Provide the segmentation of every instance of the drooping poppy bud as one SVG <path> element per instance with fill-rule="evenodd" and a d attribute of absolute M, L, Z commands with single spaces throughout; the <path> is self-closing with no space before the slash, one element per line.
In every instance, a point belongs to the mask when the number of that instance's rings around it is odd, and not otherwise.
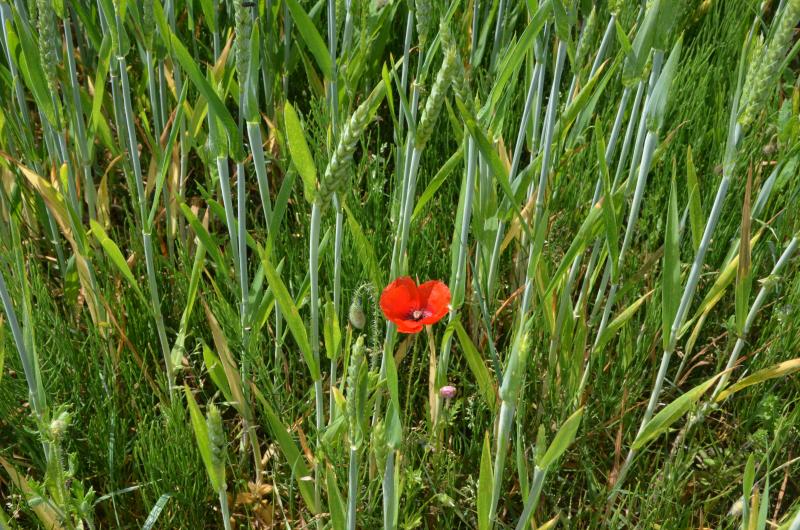
<path fill-rule="evenodd" d="M 363 329 L 366 323 L 366 316 L 360 301 L 356 296 L 352 302 L 349 309 L 348 317 L 350 322 L 353 327 L 359 330 Z"/>

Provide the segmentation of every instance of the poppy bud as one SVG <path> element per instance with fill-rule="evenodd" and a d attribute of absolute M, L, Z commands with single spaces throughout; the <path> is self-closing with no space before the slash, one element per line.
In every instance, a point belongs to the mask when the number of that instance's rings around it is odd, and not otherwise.
<path fill-rule="evenodd" d="M 63 437 L 71 422 L 71 414 L 64 410 L 59 413 L 57 417 L 50 422 L 50 434 L 53 440 L 58 441 Z"/>
<path fill-rule="evenodd" d="M 366 323 L 366 317 L 360 302 L 359 298 L 354 298 L 350 306 L 349 311 L 348 317 L 350 322 L 353 327 L 360 330 L 363 329 Z"/>

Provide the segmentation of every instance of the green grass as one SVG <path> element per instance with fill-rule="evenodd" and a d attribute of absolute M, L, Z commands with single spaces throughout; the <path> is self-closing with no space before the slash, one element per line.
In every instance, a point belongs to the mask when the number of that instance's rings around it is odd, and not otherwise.
<path fill-rule="evenodd" d="M 616 150 L 607 163 L 613 179 L 639 78 L 647 84 L 655 46 L 667 58 L 680 36 L 682 47 L 659 131 L 648 122 L 657 145 L 610 311 L 609 335 L 593 350 L 609 288 L 597 296 L 611 245 L 622 243 L 634 190 L 626 194 L 631 144 L 614 197 L 616 227 L 593 212 L 599 147 L 607 145 L 629 70 L 620 31 L 635 45 L 644 22 L 635 3 L 621 2 L 597 86 L 564 129 L 569 82 L 585 87 L 613 6 L 600 2 L 581 64 L 571 62 L 592 2 L 542 1 L 542 24 L 527 46 L 516 47 L 535 15 L 537 2 L 479 2 L 480 16 L 473 27 L 472 2 L 416 2 L 419 10 L 431 9 L 424 43 L 412 16 L 410 50 L 404 49 L 408 2 L 364 3 L 333 2 L 338 53 L 330 56 L 327 2 L 290 1 L 295 20 L 284 2 L 199 1 L 145 2 L 0 2 L 5 28 L 0 49 L 0 272 L 9 295 L 0 314 L 0 528 L 222 528 L 226 494 L 234 528 L 782 528 L 796 530 L 800 511 L 797 452 L 800 388 L 796 363 L 710 408 L 714 385 L 660 424 L 699 385 L 723 374 L 727 385 L 799 356 L 800 277 L 793 254 L 775 278 L 762 282 L 798 233 L 800 98 L 795 34 L 785 43 L 776 28 L 800 11 L 800 2 L 787 0 L 784 13 L 751 0 L 650 3 L 677 14 L 672 28 L 641 45 L 648 60 L 631 87 Z M 366 328 L 357 330 L 346 319 L 352 296 L 376 276 L 386 284 L 399 275 L 442 280 L 464 290 L 464 303 L 428 332 L 399 336 L 365 295 Z M 543 146 L 528 125 L 512 201 L 503 189 L 535 65 L 544 53 L 542 95 L 532 114 L 542 134 L 559 39 L 569 38 L 551 145 Z M 681 297 L 721 180 L 731 181 L 704 259 L 654 408 L 647 407 L 674 314 L 661 313 Z M 751 224 L 751 266 L 733 274 L 713 306 L 705 300 L 739 249 L 747 177 L 752 174 L 752 206 L 777 166 L 775 184 Z M 242 92 L 257 98 L 270 204 L 263 203 L 239 104 Z M 666 249 L 672 177 L 679 220 L 690 202 L 686 167 L 690 147 L 699 185 L 700 226 L 687 217 L 676 244 Z M 252 15 L 260 58 L 253 68 L 237 71 L 237 44 L 220 63 L 228 38 L 248 34 L 234 11 Z M 284 103 L 295 107 L 317 171 L 301 175 L 297 150 L 289 150 Z M 739 141 L 728 141 L 739 79 L 758 98 L 756 119 L 743 125 Z M 722 374 L 741 329 L 736 314 L 749 310 L 763 284 L 770 290 L 745 339 L 735 370 Z M 414 142 L 430 93 L 444 96 L 428 142 Z M 453 401 L 436 403 L 428 393 L 433 349 L 439 379 L 459 389 Z M 325 336 L 335 296 L 340 342 L 333 383 Z M 499 221 L 515 234 L 499 256 L 496 285 L 486 284 Z M 246 219 L 248 301 L 242 315 L 238 231 Z M 221 408 L 225 443 L 217 445 L 203 422 L 209 403 Z M 314 340 L 304 356 L 301 336 L 314 337 L 313 311 L 318 313 L 320 381 L 313 380 Z M 430 199 L 413 219 L 403 214 L 403 189 L 416 180 L 409 214 L 432 183 Z M 352 346 L 364 335 L 366 368 L 349 378 Z M 540 214 L 534 210 L 544 147 L 551 152 Z M 231 169 L 232 211 L 225 214 L 218 167 Z M 477 167 L 469 220 L 463 221 L 469 161 Z M 147 215 L 155 201 L 152 268 L 145 260 Z M 664 250 L 679 254 L 678 286 L 664 274 Z M 142 175 L 131 162 L 126 117 L 134 124 Z M 320 207 L 319 248 L 310 248 L 313 200 Z M 749 71 L 777 53 L 759 77 L 767 89 L 754 91 Z M 343 127 L 363 102 L 380 102 L 348 130 Z M 439 184 L 434 177 L 459 148 L 462 157 Z M 354 481 L 356 520 L 347 522 L 348 481 Z M 456 318 L 478 351 L 477 363 L 453 326 Z M 179 206 L 189 207 L 208 229 L 197 233 Z M 335 190 L 347 209 L 337 232 L 337 207 L 326 190 Z M 155 299 L 159 298 L 168 348 L 161 345 Z M 399 61 L 407 50 L 409 83 L 403 91 Z M 168 360 L 180 331 L 185 332 L 184 353 Z M 394 250 L 404 226 L 409 230 L 405 257 Z M 220 464 L 225 468 L 222 496 L 211 484 Z M 399 117 L 418 89 L 416 117 Z M 193 422 L 184 392 L 191 392 L 201 411 Z M 503 4 L 503 29 L 495 49 L 496 11 Z M 121 81 L 117 53 L 125 55 L 129 88 Z M 431 90 L 448 52 L 457 58 Z M 751 479 L 759 495 L 747 493 L 746 521 L 740 502 Z M 122 38 L 103 38 L 102 24 L 121 30 Z M 483 54 L 473 65 L 472 29 Z M 91 232 L 91 221 L 101 225 L 112 243 Z M 637 433 L 663 424 L 646 444 Z M 244 188 L 238 188 L 237 162 L 245 162 Z M 281 280 L 291 298 L 275 302 Z M 75 48 L 75 76 L 64 53 Z M 183 328 L 180 321 L 191 297 L 195 301 Z M 414 146 L 419 170 L 406 167 Z M 736 165 L 722 170 L 727 147 Z M 201 244 L 203 251 L 193 288 L 192 275 Z M 157 203 L 159 168 L 167 169 Z M 468 222 L 467 241 L 460 241 L 460 223 Z M 267 258 L 280 278 L 263 273 Z M 175 112 L 186 85 L 182 118 Z M 175 145 L 167 140 L 177 117 Z M 37 409 L 31 391 L 46 398 Z M 138 183 L 147 197 L 141 211 Z M 27 383 L 24 364 L 36 371 Z"/>

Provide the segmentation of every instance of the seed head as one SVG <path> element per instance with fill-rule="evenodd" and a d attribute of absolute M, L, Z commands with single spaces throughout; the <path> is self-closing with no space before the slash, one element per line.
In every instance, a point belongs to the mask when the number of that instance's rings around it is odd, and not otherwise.
<path fill-rule="evenodd" d="M 234 0 L 235 31 L 236 35 L 235 39 L 236 49 L 235 55 L 237 74 L 241 86 L 246 78 L 249 66 L 249 57 L 250 41 L 252 33 L 252 16 L 248 8 L 243 5 L 243 0 Z"/>
<path fill-rule="evenodd" d="M 776 86 L 775 81 L 780 74 L 779 67 L 791 42 L 795 27 L 800 17 L 800 0 L 789 0 L 780 15 L 773 23 L 778 25 L 766 48 L 761 54 L 757 54 L 750 64 L 742 91 L 738 121 L 742 127 L 746 127 L 754 121 L 759 111 Z"/>
<path fill-rule="evenodd" d="M 348 431 L 351 447 L 360 447 L 363 437 L 360 418 L 362 416 L 364 403 L 361 402 L 359 388 L 361 376 L 361 370 L 364 360 L 364 341 L 363 336 L 359 336 L 352 349 L 347 379 L 347 401 L 346 406 L 348 422 Z"/>
<path fill-rule="evenodd" d="M 434 22 L 433 17 L 433 8 L 431 0 L 415 0 L 415 8 L 416 14 L 417 30 L 420 47 L 424 48 L 427 42 Z"/>
<path fill-rule="evenodd" d="M 417 129 L 415 141 L 415 146 L 419 151 L 423 148 L 432 135 L 435 124 L 444 102 L 449 87 L 453 81 L 456 75 L 459 63 L 455 49 L 451 48 L 445 51 L 444 59 L 433 84 L 420 119 L 419 125 Z"/>
<path fill-rule="evenodd" d="M 49 89 L 52 93 L 56 93 L 58 89 L 58 66 L 60 62 L 59 58 L 60 40 L 57 35 L 56 18 L 52 2 L 48 0 L 37 0 L 37 27 L 39 34 L 39 51 L 41 63 L 45 74 Z"/>
<path fill-rule="evenodd" d="M 154 7 L 153 0 L 144 0 L 141 2 L 142 16 L 142 26 L 144 45 L 147 50 L 152 51 L 154 43 L 154 36 L 156 24 L 154 13 Z"/>
<path fill-rule="evenodd" d="M 375 90 L 355 111 L 343 127 L 338 145 L 332 155 L 320 184 L 317 194 L 317 200 L 320 200 L 323 208 L 330 204 L 333 193 L 343 194 L 347 189 L 349 182 L 349 170 L 354 152 L 360 138 L 370 121 L 375 98 L 383 96 L 383 90 Z"/>
<path fill-rule="evenodd" d="M 578 68 L 583 68 L 590 52 L 590 46 L 594 41 L 594 36 L 597 26 L 597 22 L 596 9 L 593 7 L 587 19 L 576 49 L 576 64 Z"/>
<path fill-rule="evenodd" d="M 215 490 L 225 487 L 225 467 L 226 441 L 221 416 L 218 408 L 212 402 L 207 409 L 207 417 L 206 422 L 211 452 L 211 463 L 215 470 L 217 476 L 221 478 L 221 484 L 212 484 Z"/>

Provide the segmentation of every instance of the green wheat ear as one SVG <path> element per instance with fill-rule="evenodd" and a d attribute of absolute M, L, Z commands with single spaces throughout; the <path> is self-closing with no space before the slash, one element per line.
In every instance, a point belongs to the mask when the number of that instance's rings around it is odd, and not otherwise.
<path fill-rule="evenodd" d="M 226 488 L 225 475 L 225 465 L 226 441 L 220 412 L 217 406 L 212 403 L 207 406 L 207 417 L 206 421 L 210 448 L 211 452 L 211 464 L 215 470 L 215 476 L 220 477 L 221 484 L 211 484 L 215 491 Z"/>
<path fill-rule="evenodd" d="M 422 150 L 432 135 L 433 129 L 435 125 L 439 114 L 443 106 L 448 89 L 456 77 L 459 64 L 457 57 L 456 49 L 452 48 L 446 49 L 442 63 L 425 104 L 416 133 L 415 144 L 415 149 Z"/>
<path fill-rule="evenodd" d="M 431 0 L 414 0 L 415 7 L 416 21 L 416 25 L 420 47 L 425 48 L 433 26 L 433 8 Z"/>
<path fill-rule="evenodd" d="M 359 413 L 363 403 L 360 403 L 359 396 L 359 381 L 364 358 L 364 340 L 363 336 L 359 336 L 355 344 L 353 345 L 347 378 L 347 398 L 346 407 L 348 422 L 348 434 L 350 441 L 351 447 L 357 448 L 360 447 L 363 441 L 363 435 Z"/>
<path fill-rule="evenodd" d="M 755 119 L 757 114 L 772 90 L 775 88 L 775 80 L 780 73 L 779 66 L 784 57 L 791 42 L 795 26 L 800 18 L 800 0 L 789 0 L 784 8 L 776 30 L 763 54 L 755 53 L 755 60 L 750 64 L 743 89 L 740 106 L 741 110 L 738 121 L 742 127 L 748 127 Z"/>
<path fill-rule="evenodd" d="M 579 72 L 586 64 L 590 55 L 590 46 L 594 41 L 594 37 L 597 27 L 597 17 L 596 8 L 593 7 L 588 18 L 587 19 L 580 39 L 578 43 L 575 56 L 576 68 Z"/>
<path fill-rule="evenodd" d="M 49 90 L 54 94 L 58 91 L 58 82 L 59 47 L 60 43 L 56 31 L 56 26 L 55 13 L 51 0 L 37 0 L 37 27 L 39 34 L 39 52 L 42 66 L 44 70 Z"/>
<path fill-rule="evenodd" d="M 142 28 L 144 44 L 147 50 L 153 50 L 156 22 L 154 12 L 154 4 L 153 0 L 144 0 L 141 2 L 142 18 Z"/>
<path fill-rule="evenodd" d="M 244 6 L 242 0 L 234 0 L 235 34 L 235 42 L 236 46 L 235 53 L 235 61 L 237 73 L 240 80 L 244 80 L 246 78 L 249 66 L 250 54 L 250 42 L 252 31 L 252 17 L 248 8 Z"/>
<path fill-rule="evenodd" d="M 355 111 L 342 130 L 339 142 L 329 161 L 319 187 L 316 199 L 321 201 L 321 205 L 323 209 L 330 203 L 334 193 L 338 193 L 340 197 L 346 192 L 349 182 L 349 167 L 359 139 L 364 132 L 371 119 L 376 102 L 383 97 L 385 90 L 381 84 Z"/>
<path fill-rule="evenodd" d="M 476 111 L 475 104 L 469 85 L 469 79 L 460 54 L 459 55 L 457 44 L 448 25 L 442 23 L 440 30 L 440 37 L 442 48 L 446 50 L 451 50 L 456 54 L 455 63 L 455 68 L 452 80 L 452 87 L 455 95 L 474 115 Z"/>

